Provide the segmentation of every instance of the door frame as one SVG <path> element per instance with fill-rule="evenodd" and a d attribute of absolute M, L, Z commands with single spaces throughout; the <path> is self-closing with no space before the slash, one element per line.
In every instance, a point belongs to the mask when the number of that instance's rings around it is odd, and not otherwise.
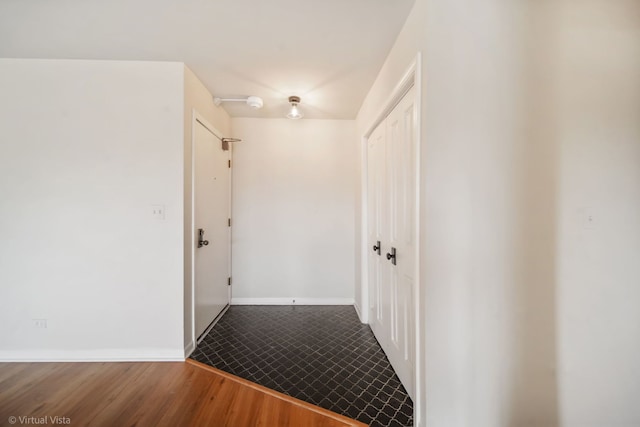
<path fill-rule="evenodd" d="M 411 88 L 415 87 L 415 112 L 416 116 L 415 125 L 416 150 L 415 157 L 416 184 L 415 189 L 415 210 L 414 215 L 416 226 L 414 231 L 416 244 L 414 316 L 414 338 L 415 342 L 414 365 L 414 418 L 416 425 L 421 425 L 424 412 L 423 379 L 421 360 L 423 349 L 423 325 L 419 320 L 423 311 L 421 291 L 420 246 L 421 196 L 421 154 L 423 142 L 421 138 L 421 97 L 422 90 L 421 53 L 418 52 L 384 103 L 373 121 L 366 127 L 366 131 L 361 138 L 361 220 L 360 241 L 361 297 L 357 307 L 362 323 L 370 323 L 369 257 L 368 230 L 368 161 L 367 154 L 369 138 L 379 124 L 383 122 Z"/>
<path fill-rule="evenodd" d="M 208 130 L 222 143 L 223 134 L 218 130 L 200 113 L 194 108 L 192 111 L 191 136 L 191 191 L 190 200 L 191 208 L 190 229 L 192 242 L 190 250 L 191 260 L 190 270 L 191 272 L 191 331 L 192 335 L 191 339 L 193 348 L 197 345 L 197 339 L 195 327 L 195 288 L 196 274 L 195 269 L 196 249 L 194 237 L 196 232 L 195 213 L 195 196 L 196 188 L 195 183 L 196 175 L 195 161 L 196 151 L 195 147 L 196 141 L 196 126 L 199 124 L 203 126 Z M 205 336 L 218 319 L 225 313 L 229 306 L 231 299 L 231 285 L 229 285 L 227 306 L 213 321 L 203 334 Z M 229 218 L 231 218 L 231 204 L 232 174 L 230 168 L 229 175 Z M 229 250 L 229 267 L 228 265 L 229 276 L 231 273 L 231 230 L 229 230 L 228 248 Z M 232 153 L 231 144 L 229 144 L 229 160 L 231 161 Z"/>

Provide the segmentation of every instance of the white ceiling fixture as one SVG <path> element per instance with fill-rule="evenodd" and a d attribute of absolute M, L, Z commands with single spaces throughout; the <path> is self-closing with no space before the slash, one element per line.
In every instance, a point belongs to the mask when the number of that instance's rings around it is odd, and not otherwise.
<path fill-rule="evenodd" d="M 305 119 L 354 119 L 395 41 L 413 5 L 415 0 L 332 0 L 310 1 L 280 0 L 54 0 L 0 0 L 0 58 L 30 58 L 159 61 L 184 62 L 203 83 L 210 93 L 218 95 L 256 95 L 265 101 L 262 109 L 253 109 L 240 102 L 227 102 L 221 106 L 233 117 L 283 118 L 289 95 L 295 94 L 303 98 Z M 291 22 L 301 23 L 292 35 Z"/>
<path fill-rule="evenodd" d="M 235 98 L 228 98 L 214 97 L 213 99 L 215 106 L 220 106 L 222 102 L 246 102 L 247 105 L 253 109 L 261 109 L 263 106 L 263 101 L 261 97 L 255 96 L 247 96 L 249 97 Z"/>
<path fill-rule="evenodd" d="M 291 105 L 290 109 L 286 115 L 287 118 L 296 120 L 301 118 L 304 116 L 303 114 L 298 107 L 298 105 L 300 102 L 300 97 L 296 96 L 291 96 L 287 99 Z"/>

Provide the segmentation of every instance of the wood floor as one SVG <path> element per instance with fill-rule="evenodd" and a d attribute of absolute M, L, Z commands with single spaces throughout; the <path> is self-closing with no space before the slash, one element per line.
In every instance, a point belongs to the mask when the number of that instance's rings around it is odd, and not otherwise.
<path fill-rule="evenodd" d="M 364 424 L 268 389 L 194 361 L 187 362 L 121 363 L 0 363 L 0 426 L 21 425 L 58 425 L 62 422 L 75 426 L 139 426 L 267 426 L 320 426 L 327 427 L 364 426 Z M 35 417 L 30 420 L 22 417 Z M 44 417 L 47 423 L 41 423 Z"/>

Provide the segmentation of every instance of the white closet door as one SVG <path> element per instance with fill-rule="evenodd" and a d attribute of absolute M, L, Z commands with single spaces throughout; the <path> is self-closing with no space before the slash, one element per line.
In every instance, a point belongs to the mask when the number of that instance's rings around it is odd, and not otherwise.
<path fill-rule="evenodd" d="M 372 295 L 372 329 L 404 386 L 412 398 L 414 394 L 415 325 L 414 300 L 416 282 L 416 222 L 415 218 L 416 204 L 416 131 L 415 91 L 411 89 L 369 138 L 368 194 L 369 198 L 369 240 L 371 248 L 369 262 L 370 291 Z M 381 257 L 372 250 L 377 241 L 381 241 Z"/>
<path fill-rule="evenodd" d="M 385 163 L 386 152 L 385 137 L 386 131 L 384 122 L 373 132 L 368 141 L 368 238 L 370 251 L 368 257 L 370 297 L 370 325 L 379 341 L 390 334 L 388 316 L 383 307 L 387 300 L 385 296 L 388 292 L 383 287 L 386 283 L 383 276 L 385 264 L 383 258 L 382 245 L 385 214 L 387 203 L 385 199 L 386 174 Z"/>

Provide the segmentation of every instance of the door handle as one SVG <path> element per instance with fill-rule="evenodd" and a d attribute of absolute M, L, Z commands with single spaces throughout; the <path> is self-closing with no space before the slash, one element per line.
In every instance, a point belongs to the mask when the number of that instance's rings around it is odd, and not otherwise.
<path fill-rule="evenodd" d="M 396 265 L 396 248 L 392 247 L 391 249 L 391 253 L 387 253 L 386 256 L 387 260 L 391 260 L 392 264 L 395 265 Z"/>
<path fill-rule="evenodd" d="M 373 246 L 373 250 L 375 253 L 376 251 L 378 255 L 381 255 L 381 246 L 380 241 L 377 241 L 377 244 Z"/>
<path fill-rule="evenodd" d="M 204 229 L 200 228 L 199 230 L 198 228 L 198 246 L 196 247 L 200 248 L 209 244 L 209 242 L 208 240 L 204 240 Z"/>

